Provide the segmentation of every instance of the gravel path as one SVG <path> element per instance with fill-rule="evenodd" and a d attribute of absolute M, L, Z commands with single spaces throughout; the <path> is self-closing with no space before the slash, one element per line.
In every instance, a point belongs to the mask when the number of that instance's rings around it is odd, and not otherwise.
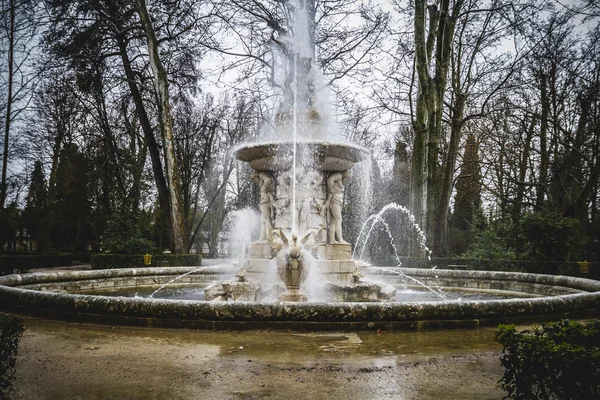
<path fill-rule="evenodd" d="M 232 332 L 215 332 L 99 326 L 27 318 L 27 329 L 20 345 L 13 399 L 318 399 L 479 399 L 501 399 L 505 393 L 495 385 L 503 373 L 499 360 L 500 346 L 493 342 L 493 329 L 429 332 L 331 333 L 302 333 L 270 331 Z"/>

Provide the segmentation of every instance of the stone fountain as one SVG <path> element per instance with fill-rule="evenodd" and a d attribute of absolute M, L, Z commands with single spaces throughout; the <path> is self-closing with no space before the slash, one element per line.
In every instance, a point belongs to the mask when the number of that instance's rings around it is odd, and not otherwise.
<path fill-rule="evenodd" d="M 342 213 L 344 188 L 350 178 L 352 166 L 370 156 L 368 150 L 356 144 L 328 141 L 316 110 L 304 110 L 300 117 L 295 117 L 289 112 L 280 112 L 277 118 L 277 129 L 280 140 L 245 144 L 235 149 L 234 154 L 237 159 L 247 163 L 253 170 L 251 177 L 260 190 L 260 232 L 258 240 L 249 246 L 249 257 L 244 261 L 243 268 L 247 272 L 248 285 L 267 281 L 266 276 L 273 273 L 273 260 L 277 267 L 277 273 L 286 289 L 256 288 L 266 297 L 275 290 L 281 292 L 277 298 L 281 301 L 307 301 L 307 297 L 302 291 L 301 287 L 309 273 L 317 273 L 328 282 L 328 290 L 337 297 L 380 301 L 392 298 L 396 291 L 387 285 L 371 284 L 372 289 L 367 297 L 356 294 L 339 294 L 359 289 L 363 292 L 365 283 L 353 280 L 360 265 L 352 258 L 352 245 L 344 240 Z M 213 288 L 209 287 L 207 300 L 234 299 L 232 295 L 211 296 Z"/>
<path fill-rule="evenodd" d="M 290 36 L 274 40 L 286 57 L 286 62 L 281 67 L 286 76 L 281 105 L 275 117 L 277 140 L 242 145 L 234 150 L 234 157 L 246 163 L 253 169 L 252 178 L 260 188 L 260 233 L 258 241 L 250 245 L 249 256 L 243 266 L 250 281 L 264 282 L 264 276 L 272 272 L 271 259 L 276 260 L 278 274 L 288 290 L 278 296 L 280 301 L 306 301 L 306 295 L 301 292 L 302 283 L 310 273 L 317 273 L 332 284 L 356 285 L 351 276 L 359 267 L 352 257 L 352 246 L 343 239 L 342 212 L 345 186 L 350 178 L 352 166 L 370 156 L 368 150 L 355 144 L 330 141 L 317 104 L 316 77 L 319 73 L 313 61 L 315 55 L 314 30 L 314 4 L 309 2 L 299 2 L 291 7 Z"/>
<path fill-rule="evenodd" d="M 255 171 L 252 175 L 260 188 L 261 233 L 258 241 L 250 245 L 249 257 L 243 264 L 251 280 L 263 281 L 261 276 L 270 272 L 270 259 L 276 258 L 279 274 L 288 289 L 279 299 L 289 301 L 302 301 L 303 297 L 290 294 L 298 292 L 297 283 L 292 283 L 288 277 L 297 276 L 303 281 L 308 273 L 308 259 L 313 267 L 330 282 L 351 283 L 353 274 L 359 265 L 352 259 L 352 247 L 343 237 L 342 207 L 344 187 L 351 177 L 350 170 L 354 164 L 368 157 L 368 150 L 354 144 L 327 141 L 323 136 L 323 128 L 314 120 L 300 129 L 304 132 L 308 132 L 311 139 L 292 140 L 247 144 L 236 149 L 234 157 L 249 164 Z M 279 128 L 282 137 L 286 137 L 286 130 L 290 128 L 288 123 L 281 121 Z M 289 272 L 298 266 L 305 271 L 298 275 Z M 289 271 L 283 273 L 285 263 Z M 310 114 L 317 114 L 313 109 Z M 303 258 L 301 252 L 307 253 Z"/>
<path fill-rule="evenodd" d="M 278 140 L 246 144 L 234 150 L 235 157 L 253 168 L 252 178 L 260 188 L 260 237 L 250 245 L 249 255 L 235 279 L 223 280 L 231 272 L 230 265 L 159 268 L 145 268 L 16 274 L 0 277 L 0 309 L 29 315 L 99 323 L 213 329 L 251 329 L 350 330 L 417 329 L 484 326 L 502 323 L 529 323 L 533 321 L 590 315 L 597 316 L 600 302 L 600 282 L 572 277 L 486 271 L 468 271 L 371 267 L 369 272 L 378 279 L 396 285 L 376 284 L 364 280 L 358 264 L 352 258 L 351 245 L 344 240 L 342 213 L 344 187 L 350 178 L 353 165 L 367 157 L 367 150 L 354 144 L 331 141 L 315 95 L 314 36 L 308 16 L 314 16 L 314 1 L 284 2 L 296 12 L 290 31 L 292 36 L 273 39 L 287 57 L 287 71 L 282 85 L 284 99 L 275 118 Z M 396 288 L 409 282 L 463 293 L 480 292 L 506 296 L 502 299 L 477 300 L 394 301 Z M 172 284 L 204 288 L 204 298 L 211 301 L 181 300 L 137 296 L 137 289 Z M 306 281 L 312 275 L 322 277 L 330 294 L 328 302 L 307 302 Z M 107 296 L 104 291 L 130 287 L 136 293 L 133 297 Z M 269 289 L 269 277 L 283 282 Z M 387 206 L 380 213 L 368 219 L 380 220 Z"/>

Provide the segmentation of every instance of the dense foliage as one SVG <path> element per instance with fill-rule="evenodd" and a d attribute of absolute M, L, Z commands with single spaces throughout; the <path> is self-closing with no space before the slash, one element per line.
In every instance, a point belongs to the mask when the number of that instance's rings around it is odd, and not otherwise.
<path fill-rule="evenodd" d="M 22 318 L 14 316 L 0 315 L 0 399 L 8 399 L 13 389 L 12 381 L 15 374 L 15 367 L 18 347 L 25 328 L 24 327 Z"/>
<path fill-rule="evenodd" d="M 573 0 L 570 6 L 544 0 L 398 1 L 307 0 L 299 3 L 308 10 L 311 64 L 306 86 L 295 94 L 319 88 L 309 102 L 328 124 L 328 139 L 348 139 L 371 149 L 373 165 L 352 167 L 354 177 L 345 189 L 344 235 L 353 242 L 367 217 L 392 201 L 408 209 L 415 219 L 397 211 L 385 214 L 388 227 L 375 226 L 364 256 L 424 256 L 414 222 L 425 232 L 427 245 L 437 257 L 461 255 L 478 258 L 552 261 L 600 260 L 600 80 L 600 10 L 593 0 Z M 211 258 L 221 254 L 226 222 L 240 208 L 257 206 L 257 194 L 249 180 L 250 168 L 236 164 L 229 150 L 244 142 L 276 138 L 276 116 L 293 97 L 292 58 L 289 35 L 294 29 L 294 2 L 265 0 L 154 0 L 134 1 L 104 0 L 16 0 L 0 5 L 0 143 L 2 167 L 0 181 L 0 251 L 141 253 L 206 251 Z"/>
<path fill-rule="evenodd" d="M 202 256 L 197 254 L 162 254 L 152 255 L 151 261 L 151 265 L 144 265 L 144 254 L 96 254 L 91 257 L 91 263 L 92 269 L 134 268 L 142 267 L 185 266 L 199 266 L 202 260 Z"/>
<path fill-rule="evenodd" d="M 541 263 L 549 261 L 562 262 L 569 262 L 595 259 L 594 246 L 598 244 L 594 240 L 594 236 L 582 229 L 581 223 L 578 219 L 567 217 L 555 212 L 539 211 L 541 212 L 527 212 L 514 224 L 511 219 L 495 221 L 479 229 L 475 229 L 472 233 L 472 242 L 468 250 L 461 255 L 465 258 L 496 259 L 518 259 Z"/>
<path fill-rule="evenodd" d="M 514 325 L 500 325 L 495 335 L 496 340 L 504 346 L 501 361 L 505 369 L 504 375 L 500 381 L 502 388 L 507 391 L 509 398 L 526 400 L 571 399 L 592 399 L 600 397 L 600 321 L 582 323 L 565 320 L 560 322 L 543 324 L 540 328 L 535 328 L 531 330 L 517 331 Z"/>
<path fill-rule="evenodd" d="M 78 259 L 83 262 L 87 261 L 89 256 L 82 259 L 76 255 L 64 253 L 56 253 L 52 254 L 31 254 L 9 255 L 0 255 L 0 275 L 10 274 L 16 272 L 24 272 L 32 269 L 43 268 L 51 268 L 61 266 L 66 266 L 71 265 L 72 261 Z"/>

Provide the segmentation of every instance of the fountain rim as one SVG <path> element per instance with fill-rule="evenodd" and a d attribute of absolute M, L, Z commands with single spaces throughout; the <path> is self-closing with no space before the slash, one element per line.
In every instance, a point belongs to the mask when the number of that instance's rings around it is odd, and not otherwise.
<path fill-rule="evenodd" d="M 319 139 L 314 139 L 298 138 L 296 140 L 296 144 L 301 145 L 309 144 L 329 146 L 341 146 L 356 149 L 366 154 L 370 154 L 370 151 L 365 147 L 356 143 L 341 140 Z M 242 143 L 237 145 L 232 148 L 232 152 L 235 154 L 240 150 L 247 148 L 273 146 L 282 146 L 280 145 L 292 146 L 294 143 L 293 139 L 281 139 L 261 141 L 255 141 Z"/>
<path fill-rule="evenodd" d="M 264 141 L 246 143 L 235 146 L 232 150 L 233 156 L 238 160 L 249 163 L 255 169 L 268 171 L 289 168 L 291 161 L 277 156 L 289 153 L 295 144 L 298 149 L 313 148 L 321 150 L 316 152 L 315 167 L 322 166 L 322 169 L 328 171 L 344 171 L 349 169 L 356 163 L 360 162 L 369 158 L 371 154 L 368 149 L 355 143 L 336 141 L 321 139 L 299 139 L 295 141 L 288 139 Z"/>
<path fill-rule="evenodd" d="M 600 282 L 583 278 L 536 274 L 489 271 L 462 271 L 450 270 L 402 269 L 417 276 L 441 276 L 451 279 L 491 279 L 534 283 L 548 286 L 573 288 L 582 292 L 534 298 L 425 302 L 390 303 L 378 302 L 369 303 L 217 302 L 147 298 L 130 298 L 42 291 L 18 287 L 24 285 L 40 283 L 86 281 L 97 279 L 122 279 L 133 277 L 164 275 L 170 276 L 198 269 L 198 274 L 223 274 L 225 266 L 198 267 L 144 268 L 17 274 L 0 277 L 0 308 L 13 312 L 52 318 L 99 323 L 207 329 L 264 329 L 333 330 L 422 329 L 456 327 L 464 328 L 511 322 L 529 323 L 535 320 L 549 320 L 581 313 L 597 313 L 600 302 Z"/>

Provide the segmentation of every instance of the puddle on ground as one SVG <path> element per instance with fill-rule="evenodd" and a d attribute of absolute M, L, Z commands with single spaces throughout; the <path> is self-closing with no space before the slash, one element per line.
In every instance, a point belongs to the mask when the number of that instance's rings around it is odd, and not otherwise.
<path fill-rule="evenodd" d="M 313 398 L 317 391 L 321 399 L 350 399 L 383 398 L 408 400 L 428 398 L 467 399 L 500 398 L 502 393 L 493 392 L 501 372 L 498 357 L 500 346 L 493 341 L 494 329 L 412 332 L 321 332 L 263 331 L 208 331 L 117 327 L 25 318 L 26 329 L 21 345 L 17 380 L 20 384 L 14 400 L 28 400 L 33 398 L 96 399 L 128 398 L 133 399 L 166 398 L 179 399 L 210 398 L 228 399 L 243 398 L 288 398 L 291 392 L 295 398 Z M 465 397 L 464 382 L 470 375 L 480 383 L 474 397 Z M 428 370 L 433 372 L 429 381 L 423 378 Z M 429 391 L 426 397 L 420 396 L 425 389 Z M 482 367 L 486 372 L 486 377 L 479 371 Z M 491 389 L 493 396 L 484 397 Z M 436 377 L 443 373 L 443 382 Z M 457 396 L 447 396 L 453 390 Z"/>
<path fill-rule="evenodd" d="M 257 331 L 215 331 L 160 329 L 147 328 L 117 327 L 43 320 L 28 318 L 25 324 L 66 339 L 77 339 L 83 347 L 92 349 L 99 346 L 102 341 L 113 340 L 122 342 L 126 340 L 142 340 L 155 343 L 193 348 L 206 346 L 219 349 L 218 354 L 223 357 L 229 357 L 262 360 L 266 362 L 284 362 L 292 360 L 297 363 L 308 362 L 321 359 L 342 359 L 346 362 L 362 363 L 382 358 L 406 362 L 473 352 L 499 351 L 502 347 L 494 341 L 494 328 L 483 328 L 468 330 L 389 332 L 301 332 L 261 330 Z"/>

